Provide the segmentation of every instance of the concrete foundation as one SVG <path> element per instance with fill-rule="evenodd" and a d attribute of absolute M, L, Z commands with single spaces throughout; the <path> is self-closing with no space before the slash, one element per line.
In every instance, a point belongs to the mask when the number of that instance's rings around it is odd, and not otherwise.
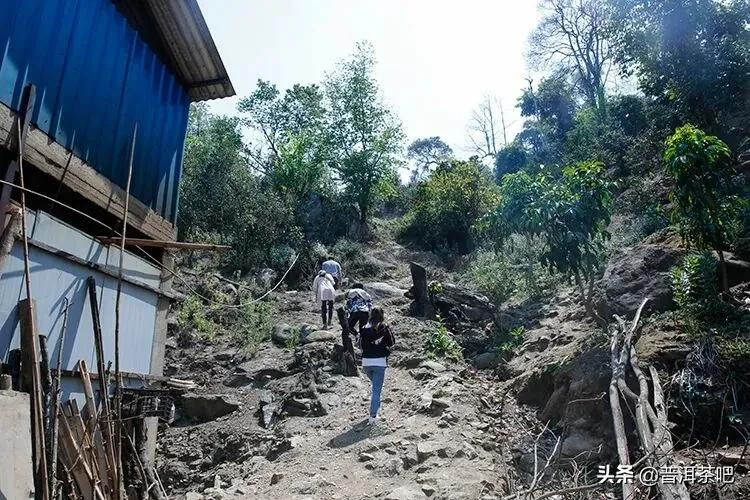
<path fill-rule="evenodd" d="M 22 500 L 34 498 L 34 483 L 32 470 L 32 443 L 31 436 L 30 403 L 29 394 L 6 390 L 0 390 L 0 462 L 2 469 L 0 473 L 0 500 Z"/>

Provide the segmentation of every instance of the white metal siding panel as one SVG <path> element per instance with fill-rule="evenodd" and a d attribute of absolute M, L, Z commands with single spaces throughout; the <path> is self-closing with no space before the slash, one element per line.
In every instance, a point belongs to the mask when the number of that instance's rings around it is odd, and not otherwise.
<path fill-rule="evenodd" d="M 62 358 L 64 369 L 74 369 L 79 359 L 85 359 L 93 370 L 96 358 L 92 323 L 86 281 L 91 274 L 96 278 L 106 360 L 114 360 L 114 319 L 116 280 L 63 258 L 30 246 L 32 292 L 37 305 L 37 315 L 39 332 L 47 335 L 51 364 L 54 368 L 57 355 L 64 296 L 70 301 L 67 334 Z M 147 374 L 150 370 L 150 360 L 156 316 L 157 295 L 153 292 L 128 283 L 123 283 L 121 302 L 120 364 L 121 370 Z M 7 360 L 8 351 L 20 345 L 20 331 L 17 302 L 26 296 L 23 281 L 23 253 L 21 244 L 16 242 L 6 262 L 0 286 L 0 358 Z"/>

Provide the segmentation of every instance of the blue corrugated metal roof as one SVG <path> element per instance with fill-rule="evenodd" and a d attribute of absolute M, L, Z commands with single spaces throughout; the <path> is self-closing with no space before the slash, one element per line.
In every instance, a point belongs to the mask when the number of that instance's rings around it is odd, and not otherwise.
<path fill-rule="evenodd" d="M 175 221 L 178 191 L 190 98 L 172 72 L 167 68 L 109 0 L 0 0 L 0 9 L 3 13 L 0 23 L 0 101 L 18 111 L 23 87 L 28 83 L 37 85 L 37 97 L 32 122 L 56 141 L 74 152 L 96 170 L 120 186 L 125 187 L 130 143 L 135 121 L 139 124 L 131 192 L 135 197 L 170 221 Z"/>

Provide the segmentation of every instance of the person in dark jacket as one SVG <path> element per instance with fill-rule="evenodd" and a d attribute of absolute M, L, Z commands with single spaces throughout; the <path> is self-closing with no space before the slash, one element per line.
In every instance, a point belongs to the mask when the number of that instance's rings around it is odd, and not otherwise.
<path fill-rule="evenodd" d="M 395 338 L 389 326 L 384 320 L 383 310 L 379 307 L 373 307 L 370 313 L 369 321 L 361 331 L 362 363 L 363 371 L 371 381 L 372 387 L 372 394 L 370 403 L 368 424 L 372 425 L 376 424 L 380 406 L 381 394 L 387 366 L 387 359 L 395 344 Z"/>
<path fill-rule="evenodd" d="M 353 334 L 358 335 L 364 326 L 368 321 L 372 305 L 372 297 L 364 289 L 364 285 L 355 282 L 346 294 L 346 307 L 348 314 L 348 323 L 349 329 Z"/>

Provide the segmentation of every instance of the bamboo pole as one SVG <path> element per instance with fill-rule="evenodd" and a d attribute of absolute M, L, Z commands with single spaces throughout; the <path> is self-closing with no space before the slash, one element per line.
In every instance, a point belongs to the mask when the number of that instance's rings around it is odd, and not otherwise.
<path fill-rule="evenodd" d="M 24 274 L 28 307 L 29 333 L 33 337 L 29 343 L 32 368 L 32 403 L 35 434 L 35 476 L 37 480 L 37 488 L 41 489 L 40 497 L 44 500 L 49 500 L 48 476 L 44 430 L 41 378 L 39 363 L 39 345 L 35 320 L 34 306 L 32 298 L 28 241 L 28 235 L 26 223 L 26 208 L 25 193 L 21 190 L 21 230 L 23 242 L 24 268 Z M 34 104 L 36 88 L 32 83 L 25 88 L 25 105 L 23 111 L 23 118 L 18 127 L 18 157 L 19 181 L 21 187 L 25 188 L 23 161 L 26 134 Z"/>
<path fill-rule="evenodd" d="M 121 235 L 119 246 L 119 263 L 115 310 L 115 359 L 116 417 L 116 466 L 117 488 L 114 496 L 119 500 L 121 499 L 123 478 L 122 473 L 122 425 L 121 421 L 122 387 L 120 373 L 120 354 L 119 350 L 120 344 L 119 340 L 120 328 L 120 309 L 123 275 L 124 254 L 129 206 L 130 190 L 138 128 L 137 121 L 134 126 L 127 177 Z"/>
<path fill-rule="evenodd" d="M 158 240 L 154 240 L 142 238 L 125 238 L 125 244 L 144 247 L 167 248 L 191 250 L 214 250 L 218 251 L 231 249 L 232 246 L 207 243 L 200 243 Z M 104 244 L 121 243 L 122 237 L 110 237 L 100 236 L 96 238 Z"/>
<path fill-rule="evenodd" d="M 51 415 L 51 420 L 50 443 L 51 447 L 50 462 L 50 484 L 51 498 L 56 500 L 58 487 L 57 474 L 58 436 L 59 430 L 60 395 L 61 389 L 60 390 L 62 371 L 62 353 L 64 348 L 67 323 L 69 302 L 66 296 L 64 302 L 63 319 L 60 334 L 59 344 L 56 363 L 56 375 L 53 380 Z"/>

